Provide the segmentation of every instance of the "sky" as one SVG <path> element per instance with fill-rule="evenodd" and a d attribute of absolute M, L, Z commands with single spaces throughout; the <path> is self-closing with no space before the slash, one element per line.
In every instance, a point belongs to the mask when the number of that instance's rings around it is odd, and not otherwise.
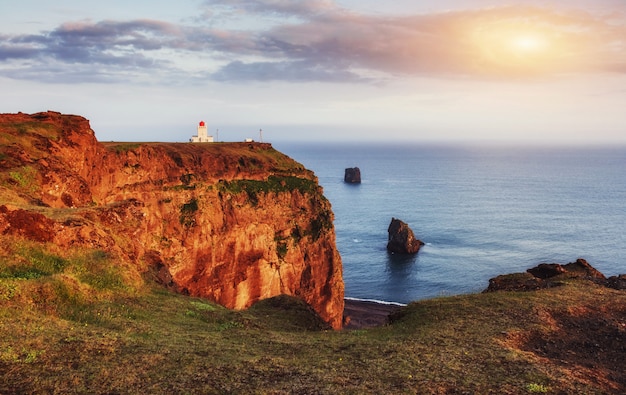
<path fill-rule="evenodd" d="M 334 142 L 339 141 L 446 142 L 585 145 L 626 145 L 626 0 L 480 0 L 396 1 L 364 0 L 228 0 L 123 0 L 91 1 L 77 0 L 0 0 L 0 113 L 55 111 L 86 116 L 100 141 L 188 141 L 200 121 L 205 121 L 211 133 L 223 142 L 262 137 L 266 141 Z"/>

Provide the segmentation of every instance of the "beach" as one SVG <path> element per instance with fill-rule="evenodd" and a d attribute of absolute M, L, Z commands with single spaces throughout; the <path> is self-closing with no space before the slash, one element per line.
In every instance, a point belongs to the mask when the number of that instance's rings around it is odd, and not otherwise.
<path fill-rule="evenodd" d="M 401 305 L 380 303 L 371 301 L 365 301 L 349 299 L 345 299 L 344 316 L 344 324 L 343 329 L 361 329 L 374 327 L 383 325 L 388 322 L 388 315 L 402 307 Z"/>

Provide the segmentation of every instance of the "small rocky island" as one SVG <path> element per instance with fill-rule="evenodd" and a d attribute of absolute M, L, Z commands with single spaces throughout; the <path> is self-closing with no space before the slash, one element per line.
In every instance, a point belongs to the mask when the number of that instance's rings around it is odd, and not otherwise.
<path fill-rule="evenodd" d="M 360 184 L 361 182 L 361 175 L 360 170 L 357 166 L 353 168 L 347 168 L 345 169 L 344 182 L 350 184 Z"/>
<path fill-rule="evenodd" d="M 414 233 L 406 223 L 393 217 L 388 228 L 388 239 L 387 250 L 392 253 L 409 254 L 416 254 L 424 243 L 415 237 Z"/>

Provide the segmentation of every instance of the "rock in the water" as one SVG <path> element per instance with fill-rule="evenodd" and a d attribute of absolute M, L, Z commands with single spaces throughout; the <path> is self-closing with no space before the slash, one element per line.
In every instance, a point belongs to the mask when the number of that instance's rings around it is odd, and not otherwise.
<path fill-rule="evenodd" d="M 400 220 L 393 217 L 388 229 L 389 234 L 387 248 L 388 252 L 407 254 L 416 254 L 424 243 L 417 239 L 414 234 L 407 224 Z"/>
<path fill-rule="evenodd" d="M 361 175 L 360 170 L 357 166 L 353 168 L 347 168 L 345 169 L 344 182 L 347 183 L 356 184 L 360 184 L 361 182 Z"/>

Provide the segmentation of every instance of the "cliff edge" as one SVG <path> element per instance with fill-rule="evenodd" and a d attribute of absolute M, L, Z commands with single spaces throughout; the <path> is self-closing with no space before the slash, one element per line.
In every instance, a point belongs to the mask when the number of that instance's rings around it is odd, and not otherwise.
<path fill-rule="evenodd" d="M 192 144 L 188 143 L 99 143 L 86 118 L 52 112 L 32 114 L 0 114 L 0 234 L 71 248 L 80 246 L 103 251 L 119 258 L 120 264 L 134 268 L 138 275 L 147 276 L 178 292 L 204 297 L 234 309 L 245 309 L 259 300 L 282 294 L 293 295 L 307 302 L 332 327 L 341 329 L 344 300 L 341 259 L 336 248 L 331 207 L 313 173 L 267 144 L 257 143 Z"/>

